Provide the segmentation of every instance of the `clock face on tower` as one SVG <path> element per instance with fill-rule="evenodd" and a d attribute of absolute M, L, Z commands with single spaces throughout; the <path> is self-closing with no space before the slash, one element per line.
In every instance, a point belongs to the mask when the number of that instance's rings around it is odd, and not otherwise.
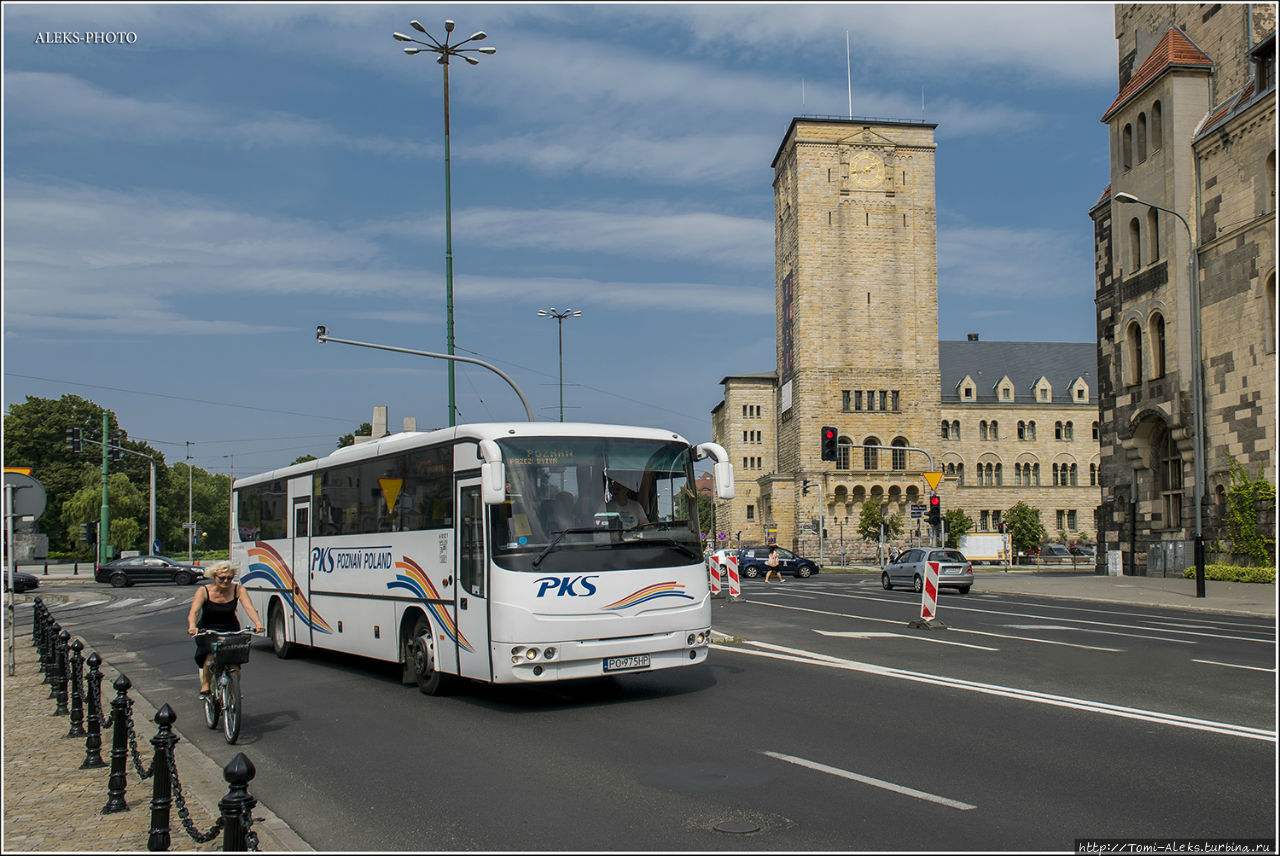
<path fill-rule="evenodd" d="M 869 188 L 878 186 L 882 183 L 884 176 L 884 163 L 876 153 L 863 151 L 856 154 L 850 159 L 850 177 L 854 183 L 863 188 Z"/>

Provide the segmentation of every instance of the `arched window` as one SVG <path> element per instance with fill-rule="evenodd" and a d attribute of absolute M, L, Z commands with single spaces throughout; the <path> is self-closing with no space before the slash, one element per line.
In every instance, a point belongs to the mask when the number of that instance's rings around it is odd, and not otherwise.
<path fill-rule="evenodd" d="M 1123 129 L 1121 137 L 1121 159 L 1123 170 L 1129 170 L 1132 166 L 1132 156 L 1133 130 L 1131 125 L 1126 124 Z"/>
<path fill-rule="evenodd" d="M 1137 159 L 1138 163 L 1146 162 L 1147 154 L 1147 118 L 1145 113 L 1140 113 L 1137 120 L 1136 140 L 1137 150 Z"/>
<path fill-rule="evenodd" d="M 1071 464 L 1069 469 L 1070 475 L 1070 486 L 1078 486 L 1078 464 Z"/>
<path fill-rule="evenodd" d="M 1155 101 L 1151 109 L 1150 130 L 1151 148 L 1153 152 L 1162 149 L 1162 105 L 1160 101 Z"/>
<path fill-rule="evenodd" d="M 892 453 L 892 468 L 895 470 L 905 470 L 907 454 L 905 448 L 908 444 L 905 438 L 899 437 L 893 440 L 892 446 L 895 447 Z"/>
<path fill-rule="evenodd" d="M 1059 468 L 1057 462 L 1052 465 L 1052 482 L 1053 486 L 1059 486 Z"/>
<path fill-rule="evenodd" d="M 1148 258 L 1149 263 L 1154 263 L 1158 261 L 1161 256 L 1158 223 L 1158 210 L 1154 208 L 1149 208 L 1147 216 L 1147 221 L 1148 243 L 1149 247 Z"/>
<path fill-rule="evenodd" d="M 1131 322 L 1126 331 L 1128 376 L 1128 385 L 1136 385 L 1141 383 L 1143 379 L 1142 352 L 1142 334 L 1141 327 L 1135 322 Z"/>
<path fill-rule="evenodd" d="M 1070 421 L 1066 421 L 1063 427 L 1063 436 L 1065 440 L 1073 440 L 1073 423 Z"/>
<path fill-rule="evenodd" d="M 1092 422 L 1092 440 L 1099 440 L 1099 424 L 1096 420 Z"/>
<path fill-rule="evenodd" d="M 869 470 L 874 470 L 878 468 L 878 448 L 864 448 L 864 469 Z M 879 439 L 874 437 L 869 437 L 864 440 L 864 445 L 870 447 L 875 447 L 880 445 Z"/>
<path fill-rule="evenodd" d="M 1027 440 L 1026 431 L 1026 423 L 1020 420 L 1017 425 L 1017 440 Z"/>
<path fill-rule="evenodd" d="M 851 441 L 846 437 L 841 436 L 837 438 L 836 461 L 836 470 L 847 470 L 851 468 L 850 455 Z"/>
<path fill-rule="evenodd" d="M 1277 310 L 1276 295 L 1276 276 L 1274 271 L 1268 278 L 1265 288 L 1265 295 L 1266 317 L 1264 321 L 1264 349 L 1266 353 L 1274 353 L 1276 349 L 1276 314 Z"/>
<path fill-rule="evenodd" d="M 998 421 L 992 420 L 990 424 L 990 439 L 995 440 L 999 440 L 999 432 Z"/>
<path fill-rule="evenodd" d="M 1142 268 L 1141 253 L 1141 225 L 1137 217 L 1131 219 L 1129 226 L 1129 251 L 1130 269 L 1135 272 Z"/>
<path fill-rule="evenodd" d="M 1098 483 L 1097 479 L 1098 473 L 1098 465 L 1090 463 L 1090 486 L 1096 486 Z"/>
<path fill-rule="evenodd" d="M 962 486 L 965 484 L 964 469 L 963 463 L 956 464 L 956 471 L 957 483 Z"/>
<path fill-rule="evenodd" d="M 1002 463 L 995 463 L 995 486 L 1002 486 Z"/>
<path fill-rule="evenodd" d="M 1166 354 L 1165 321 L 1161 314 L 1157 313 L 1152 317 L 1151 328 L 1151 346 L 1153 362 L 1152 369 L 1152 378 L 1162 378 L 1166 372 Z"/>
<path fill-rule="evenodd" d="M 944 419 L 941 423 L 941 440 L 947 440 L 951 438 L 949 436 L 950 432 L 950 422 Z"/>
<path fill-rule="evenodd" d="M 961 439 L 960 424 L 957 420 L 953 420 L 951 426 L 951 436 L 953 440 L 957 440 Z"/>
<path fill-rule="evenodd" d="M 1055 440 L 1063 440 L 1064 438 L 1063 424 L 1060 420 L 1055 423 Z"/>
<path fill-rule="evenodd" d="M 1040 468 L 1038 463 L 1036 463 L 1031 466 L 1032 472 L 1032 482 L 1034 486 L 1040 486 Z"/>
<path fill-rule="evenodd" d="M 984 420 L 980 422 L 979 431 L 979 436 L 980 440 L 988 440 L 988 422 Z"/>
<path fill-rule="evenodd" d="M 1028 439 L 1032 441 L 1036 441 L 1036 425 L 1035 421 L 1028 421 Z"/>

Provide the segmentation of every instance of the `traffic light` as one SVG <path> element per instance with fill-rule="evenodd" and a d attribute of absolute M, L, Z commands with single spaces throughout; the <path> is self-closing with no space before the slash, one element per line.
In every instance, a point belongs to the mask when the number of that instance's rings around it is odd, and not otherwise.
<path fill-rule="evenodd" d="M 810 481 L 806 479 L 802 484 L 802 495 L 807 497 L 811 485 Z"/>
<path fill-rule="evenodd" d="M 92 543 L 89 532 L 89 523 L 80 523 L 80 541 L 87 543 Z"/>
<path fill-rule="evenodd" d="M 66 428 L 67 444 L 70 451 L 77 453 L 82 451 L 82 428 Z"/>
<path fill-rule="evenodd" d="M 85 527 L 86 535 L 85 539 L 86 543 L 93 544 L 97 544 L 97 533 L 98 523 L 91 521 L 81 525 Z"/>
<path fill-rule="evenodd" d="M 109 457 L 112 462 L 120 462 L 123 458 L 123 449 L 116 447 L 112 447 L 109 451 Z"/>
<path fill-rule="evenodd" d="M 941 524 L 941 502 L 940 497 L 936 494 L 931 494 L 929 501 L 929 519 L 930 525 L 936 528 Z"/>
<path fill-rule="evenodd" d="M 821 461 L 837 461 L 837 456 L 838 432 L 835 427 L 826 426 L 821 429 Z"/>

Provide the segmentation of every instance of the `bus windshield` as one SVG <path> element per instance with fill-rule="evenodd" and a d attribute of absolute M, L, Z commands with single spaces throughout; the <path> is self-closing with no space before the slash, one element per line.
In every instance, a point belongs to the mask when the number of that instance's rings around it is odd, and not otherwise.
<path fill-rule="evenodd" d="M 492 554 L 497 565 L 506 569 L 541 573 L 621 570 L 691 564 L 702 560 L 697 524 L 697 497 L 691 447 L 684 443 L 658 440 L 568 437 L 564 438 L 511 438 L 498 440 L 506 467 L 507 501 L 491 509 Z"/>

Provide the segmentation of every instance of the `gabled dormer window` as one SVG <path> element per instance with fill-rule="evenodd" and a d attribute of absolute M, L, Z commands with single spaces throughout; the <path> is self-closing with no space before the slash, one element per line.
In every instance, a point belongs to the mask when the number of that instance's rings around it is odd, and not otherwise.
<path fill-rule="evenodd" d="M 1087 383 L 1082 377 L 1078 377 L 1073 383 L 1071 387 L 1071 398 L 1073 402 L 1080 403 L 1087 403 L 1089 398 L 1090 391 Z"/>
<path fill-rule="evenodd" d="M 977 389 L 976 384 L 970 376 L 966 376 L 958 385 L 959 396 L 962 401 L 976 401 L 976 397 Z"/>
<path fill-rule="evenodd" d="M 1014 385 L 1011 379 L 1006 375 L 996 384 L 995 391 L 996 397 L 1003 402 L 1011 402 L 1014 398 Z"/>
<path fill-rule="evenodd" d="M 1035 398 L 1037 402 L 1050 402 L 1052 399 L 1052 386 L 1046 378 L 1042 377 L 1034 384 Z"/>

